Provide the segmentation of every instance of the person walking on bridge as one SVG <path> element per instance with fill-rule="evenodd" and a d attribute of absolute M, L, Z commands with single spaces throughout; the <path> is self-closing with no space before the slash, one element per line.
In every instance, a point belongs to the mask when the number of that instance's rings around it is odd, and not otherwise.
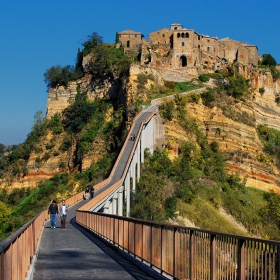
<path fill-rule="evenodd" d="M 54 229 L 56 228 L 56 217 L 58 213 L 58 207 L 55 200 L 53 200 L 48 209 L 48 214 L 50 214 L 51 228 Z"/>
<path fill-rule="evenodd" d="M 60 204 L 59 213 L 61 220 L 61 227 L 64 228 L 66 227 L 66 220 L 68 208 L 69 207 L 65 204 L 65 200 L 63 200 L 61 206 Z"/>

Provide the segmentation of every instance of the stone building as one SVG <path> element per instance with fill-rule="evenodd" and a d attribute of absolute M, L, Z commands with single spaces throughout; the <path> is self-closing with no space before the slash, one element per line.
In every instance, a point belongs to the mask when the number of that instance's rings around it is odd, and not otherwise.
<path fill-rule="evenodd" d="M 136 32 L 132 30 L 124 30 L 126 31 L 118 32 L 117 33 L 118 40 L 117 47 L 123 47 L 125 52 L 133 51 L 134 52 L 140 52 L 142 44 L 142 40 L 144 36 L 144 35 L 139 32 Z"/>
<path fill-rule="evenodd" d="M 220 39 L 206 35 L 200 34 L 193 30 L 184 28 L 182 24 L 176 23 L 170 25 L 170 29 L 163 28 L 149 34 L 149 41 L 143 40 L 143 35 L 139 32 L 135 32 L 131 30 L 126 30 L 118 33 L 119 42 L 118 46 L 123 46 L 126 52 L 132 51 L 141 53 L 141 64 L 148 64 L 154 67 L 159 67 L 173 69 L 181 69 L 195 67 L 200 67 L 206 69 L 216 70 L 220 68 L 221 64 L 237 62 L 247 65 L 256 66 L 258 61 L 258 51 L 257 46 L 251 45 L 233 40 L 229 38 Z"/>

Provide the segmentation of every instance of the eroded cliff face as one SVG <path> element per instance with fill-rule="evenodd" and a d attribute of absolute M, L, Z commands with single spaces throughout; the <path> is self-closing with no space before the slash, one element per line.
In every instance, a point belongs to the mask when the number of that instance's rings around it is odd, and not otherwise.
<path fill-rule="evenodd" d="M 273 190 L 280 193 L 280 188 L 276 182 L 280 182 L 280 177 L 278 168 L 272 161 L 264 163 L 259 161 L 259 155 L 264 154 L 263 147 L 256 130 L 258 124 L 265 124 L 280 131 L 280 108 L 276 102 L 280 88 L 280 80 L 274 82 L 270 73 L 240 68 L 240 72 L 251 82 L 252 91 L 249 101 L 231 104 L 232 108 L 240 113 L 244 112 L 255 120 L 253 125 L 248 125 L 238 121 L 234 121 L 224 115 L 222 110 L 216 107 L 212 108 L 205 107 L 201 102 L 196 103 L 188 103 L 186 108 L 189 114 L 197 119 L 200 126 L 207 136 L 210 142 L 214 140 L 218 142 L 221 150 L 225 153 L 227 160 L 227 167 L 230 171 L 239 173 L 242 177 L 247 178 L 247 186 L 253 187 L 265 190 Z M 93 80 L 91 75 L 87 74 L 82 79 L 69 83 L 68 87 L 59 87 L 49 90 L 48 97 L 46 118 L 50 118 L 56 113 L 61 113 L 77 95 L 77 86 L 82 91 L 86 91 L 90 100 L 98 98 L 114 98 L 119 100 L 128 107 L 132 107 L 139 96 L 137 79 L 139 74 L 154 75 L 154 81 L 148 81 L 145 85 L 146 89 L 150 88 L 152 84 L 163 85 L 166 78 L 173 80 L 183 80 L 188 78 L 190 74 L 180 73 L 178 71 L 166 72 L 145 66 L 132 66 L 130 71 L 129 79 L 123 83 L 113 77 L 102 80 Z M 67 151 L 56 155 L 52 154 L 46 161 L 37 163 L 36 158 L 47 153 L 49 144 L 55 136 L 49 133 L 40 145 L 42 150 L 38 153 L 33 152 L 28 163 L 28 171 L 27 175 L 13 182 L 11 187 L 36 187 L 39 181 L 49 178 L 58 172 L 71 171 L 74 146 Z M 181 142 L 191 140 L 189 135 L 175 122 L 164 122 L 164 143 L 171 152 L 171 158 L 176 157 Z M 94 145 L 94 149 L 83 158 L 83 170 L 89 167 L 92 161 L 96 161 L 102 156 L 98 147 L 103 145 L 102 139 L 98 139 Z M 56 138 L 54 150 L 58 150 L 62 140 Z M 145 101 L 145 93 L 141 93 L 141 99 Z M 264 88 L 263 94 L 258 93 L 260 88 Z M 2 181 L 0 185 L 5 186 L 6 182 Z M 159 125 L 163 125 L 158 121 Z"/>
<path fill-rule="evenodd" d="M 69 82 L 68 87 L 60 86 L 53 88 L 49 89 L 48 93 L 46 118 L 48 119 L 52 117 L 56 113 L 60 113 L 66 108 L 70 105 L 71 101 L 74 100 L 79 88 L 80 92 L 86 91 L 89 100 L 93 100 L 105 98 L 108 99 L 118 99 L 120 103 L 125 103 L 126 100 L 125 83 L 123 83 L 117 78 L 111 75 L 105 76 L 107 77 L 97 79 L 93 79 L 92 74 L 86 74 L 84 77 L 78 80 Z"/>
<path fill-rule="evenodd" d="M 270 162 L 260 162 L 260 155 L 265 154 L 262 143 L 258 136 L 256 129 L 258 124 L 266 124 L 270 127 L 280 130 L 280 108 L 275 100 L 277 99 L 280 80 L 274 83 L 270 73 L 258 73 L 257 71 L 252 74 L 251 86 L 252 86 L 251 100 L 230 105 L 232 109 L 240 113 L 245 112 L 247 117 L 255 121 L 254 124 L 247 125 L 240 121 L 235 121 L 225 116 L 220 108 L 209 108 L 204 106 L 201 101 L 197 104 L 193 103 L 188 103 L 186 108 L 189 114 L 197 119 L 201 128 L 207 136 L 209 142 L 214 140 L 218 142 L 221 150 L 224 152 L 227 160 L 227 169 L 232 172 L 238 172 L 244 178 L 246 178 L 246 185 L 252 187 L 264 190 L 273 190 L 280 193 L 280 181 L 279 170 L 269 155 L 266 155 Z M 180 127 L 172 122 L 165 123 L 165 136 L 167 145 L 172 153 L 171 157 L 175 156 L 178 149 L 178 144 L 183 140 L 190 140 Z M 258 88 L 264 88 L 265 92 L 261 95 Z"/>

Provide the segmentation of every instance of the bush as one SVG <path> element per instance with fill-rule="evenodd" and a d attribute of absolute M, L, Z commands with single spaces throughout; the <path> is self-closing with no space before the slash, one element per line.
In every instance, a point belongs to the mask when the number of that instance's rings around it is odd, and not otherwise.
<path fill-rule="evenodd" d="M 241 75 L 237 75 L 237 76 L 230 77 L 228 78 L 228 82 L 225 86 L 225 88 L 227 92 L 228 95 L 232 96 L 237 99 L 241 99 L 243 97 L 248 93 L 249 89 L 248 81 Z"/>
<path fill-rule="evenodd" d="M 263 57 L 262 64 L 262 65 L 275 66 L 276 66 L 276 60 L 269 54 L 263 54 L 262 59 Z"/>
<path fill-rule="evenodd" d="M 63 112 L 63 116 L 62 125 L 63 125 L 65 129 L 74 134 L 79 133 L 86 124 L 91 118 L 96 108 L 96 104 L 92 102 L 87 101 L 87 93 L 85 92 L 80 93 L 78 89 L 78 93 L 77 93 L 75 98 L 75 102 L 64 110 Z"/>
<path fill-rule="evenodd" d="M 205 82 L 204 83 L 209 81 L 210 79 L 211 78 L 207 75 L 203 74 L 202 75 L 198 75 L 200 76 L 198 77 L 201 82 Z"/>
<path fill-rule="evenodd" d="M 92 49 L 91 54 L 93 58 L 86 66 L 86 71 L 91 73 L 94 78 L 98 78 L 103 77 L 107 75 L 118 75 L 122 77 L 128 73 L 131 62 L 131 59 L 127 56 L 124 53 L 121 49 L 117 49 L 112 47 L 110 47 L 103 45 L 99 45 Z"/>
<path fill-rule="evenodd" d="M 264 94 L 265 90 L 263 87 L 261 88 L 259 88 L 259 92 L 262 96 Z"/>
<path fill-rule="evenodd" d="M 276 69 L 276 67 L 271 66 L 270 68 L 272 76 L 274 81 L 277 81 L 280 77 L 280 71 Z"/>
<path fill-rule="evenodd" d="M 59 85 L 67 86 L 69 82 L 69 81 L 78 79 L 82 77 L 83 73 L 78 69 L 72 66 L 68 65 L 63 67 L 59 65 L 55 66 L 53 66 L 44 73 L 45 81 L 47 85 L 47 88 L 53 88 Z"/>
<path fill-rule="evenodd" d="M 162 103 L 159 108 L 160 113 L 162 116 L 170 121 L 173 119 L 174 114 L 173 110 L 174 111 L 175 106 L 174 101 L 167 101 L 169 102 Z"/>
<path fill-rule="evenodd" d="M 201 98 L 204 105 L 211 108 L 212 106 L 213 108 L 212 102 L 216 101 L 215 100 L 215 95 L 213 91 L 213 90 L 210 90 L 210 89 L 205 92 L 201 93 Z"/>

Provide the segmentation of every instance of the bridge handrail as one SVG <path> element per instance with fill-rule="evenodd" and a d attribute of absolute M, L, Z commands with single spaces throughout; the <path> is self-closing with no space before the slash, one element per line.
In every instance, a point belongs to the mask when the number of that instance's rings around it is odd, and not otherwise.
<path fill-rule="evenodd" d="M 175 279 L 237 279 L 241 280 L 250 279 L 280 279 L 280 242 L 217 232 L 202 229 L 192 228 L 149 221 L 101 213 L 77 210 L 76 215 L 76 221 L 82 226 L 86 227 L 131 256 L 133 256 L 163 274 L 167 274 Z"/>

